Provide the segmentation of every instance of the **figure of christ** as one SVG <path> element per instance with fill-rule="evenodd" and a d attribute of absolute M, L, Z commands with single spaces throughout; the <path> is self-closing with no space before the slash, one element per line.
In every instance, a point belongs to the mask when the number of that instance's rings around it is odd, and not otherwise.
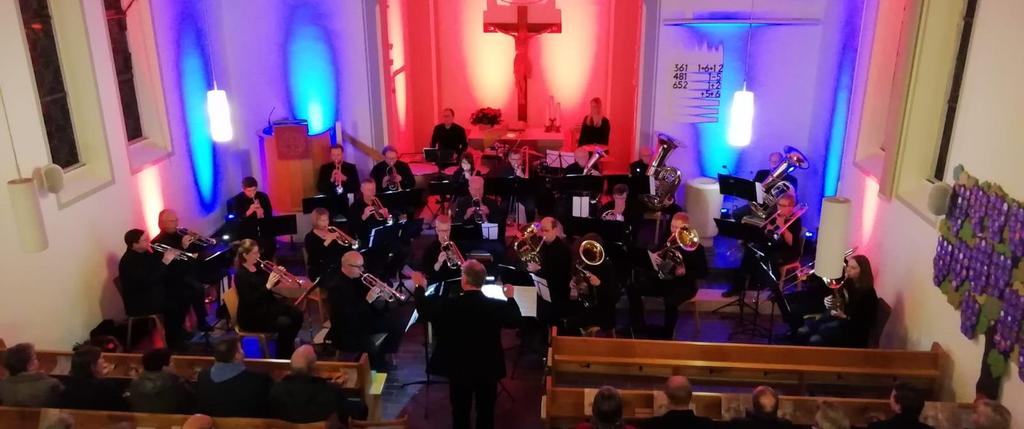
<path fill-rule="evenodd" d="M 525 122 L 527 119 L 527 81 L 532 77 L 532 65 L 529 58 L 529 47 L 531 39 L 542 34 L 553 32 L 557 33 L 561 32 L 561 23 L 545 24 L 532 24 L 528 21 L 527 6 L 517 6 L 517 19 L 516 23 L 500 24 L 486 24 L 485 31 L 495 31 L 514 37 L 515 49 L 515 55 L 513 63 L 513 70 L 516 88 L 518 112 L 517 110 L 517 120 Z"/>

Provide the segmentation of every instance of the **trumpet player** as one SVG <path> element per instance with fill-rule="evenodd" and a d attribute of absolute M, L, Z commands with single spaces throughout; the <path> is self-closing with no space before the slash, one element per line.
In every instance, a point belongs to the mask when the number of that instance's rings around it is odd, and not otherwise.
<path fill-rule="evenodd" d="M 328 210 L 321 208 L 315 208 L 312 214 L 313 229 L 305 235 L 304 246 L 307 258 L 307 272 L 310 279 L 322 278 L 321 281 L 325 281 L 338 270 L 341 257 L 346 251 L 358 246 L 358 241 L 351 236 L 330 225 L 330 216 Z"/>
<path fill-rule="evenodd" d="M 461 263 L 453 267 L 452 256 L 443 250 L 444 243 L 451 242 L 451 217 L 442 214 L 435 217 L 434 226 L 437 239 L 429 243 L 423 252 L 420 267 L 426 277 L 427 281 L 431 284 L 459 277 Z"/>
<path fill-rule="evenodd" d="M 871 330 L 875 323 L 878 304 L 878 297 L 874 287 L 874 279 L 869 259 L 863 255 L 854 255 L 847 258 L 842 282 L 832 293 L 824 299 L 824 308 L 827 312 L 819 318 L 808 318 L 805 325 L 797 330 L 797 341 L 816 346 L 867 347 Z"/>
<path fill-rule="evenodd" d="M 402 328 L 391 316 L 390 305 L 385 299 L 377 299 L 372 302 L 367 302 L 367 297 L 372 291 L 361 279 L 366 270 L 364 257 L 359 251 L 349 250 L 341 258 L 341 275 L 334 284 L 329 286 L 331 328 L 328 335 L 335 347 L 341 350 L 369 354 L 371 367 L 375 370 L 385 371 L 392 367 L 385 355 L 395 352 L 401 340 Z M 388 334 L 379 346 L 372 341 L 372 335 L 382 333 Z"/>
<path fill-rule="evenodd" d="M 464 223 L 502 223 L 493 218 L 500 214 L 498 202 L 493 198 L 484 195 L 485 185 L 484 177 L 478 176 L 471 176 L 468 181 L 469 192 L 467 196 L 460 197 L 456 200 L 454 208 L 455 212 L 455 218 Z"/>
<path fill-rule="evenodd" d="M 238 228 L 235 235 L 238 240 L 247 238 L 257 240 L 263 252 L 262 259 L 273 259 L 277 247 L 275 237 L 268 232 L 264 231 L 259 220 L 272 217 L 274 212 L 268 194 L 258 190 L 258 182 L 254 177 L 248 176 L 242 179 L 242 191 L 228 200 L 227 204 L 228 218 L 238 222 Z"/>
<path fill-rule="evenodd" d="M 654 338 L 674 339 L 675 328 L 678 320 L 678 309 L 681 304 L 694 298 L 698 290 L 697 280 L 707 276 L 708 266 L 703 246 L 698 242 L 689 244 L 690 249 L 684 248 L 683 244 L 672 238 L 680 235 L 680 231 L 690 223 L 688 215 L 684 212 L 679 212 L 673 215 L 670 225 L 669 238 L 654 252 L 648 250 L 638 261 L 644 267 L 654 267 L 654 271 L 649 268 L 637 271 L 640 279 L 627 289 L 631 325 L 635 330 L 643 330 L 647 328 L 642 296 L 657 296 L 663 298 L 664 310 L 664 324 L 662 329 L 651 333 Z M 662 251 L 666 246 L 670 246 L 682 256 L 682 263 L 669 268 L 669 273 L 656 273 L 663 265 Z"/>
<path fill-rule="evenodd" d="M 415 178 L 408 163 L 400 160 L 398 151 L 393 146 L 385 146 L 382 151 L 383 160 L 374 165 L 370 174 L 379 189 L 388 190 L 387 182 L 391 182 L 398 181 L 397 185 L 403 190 L 413 189 L 415 182 Z"/>
<path fill-rule="evenodd" d="M 303 314 L 297 308 L 277 300 L 271 291 L 282 279 L 282 273 L 276 270 L 269 273 L 267 267 L 261 266 L 259 246 L 255 240 L 244 239 L 240 242 L 237 254 L 234 281 L 235 288 L 238 296 L 237 323 L 240 329 L 253 332 L 277 332 L 276 359 L 288 359 L 294 350 L 294 340 L 303 323 Z"/>
<path fill-rule="evenodd" d="M 198 264 L 193 260 L 183 260 L 179 259 L 172 262 L 164 273 L 165 301 L 165 317 L 166 339 L 170 348 L 179 348 L 184 344 L 185 336 L 184 323 L 188 308 L 192 307 L 198 321 L 200 330 L 204 331 L 210 328 L 206 319 L 207 313 L 205 302 L 205 287 L 198 280 Z M 195 244 L 196 236 L 191 234 L 181 234 L 179 230 L 179 219 L 175 210 L 165 209 L 158 214 L 158 226 L 161 232 L 153 238 L 152 242 L 162 244 L 178 251 L 194 253 L 199 251 L 199 246 Z"/>
<path fill-rule="evenodd" d="M 164 283 L 165 273 L 179 252 L 173 249 L 159 254 L 154 253 L 149 240 L 144 231 L 140 229 L 131 229 L 124 234 L 124 241 L 127 247 L 119 262 L 118 269 L 118 276 L 121 287 L 121 294 L 126 314 L 130 317 L 135 317 L 156 314 L 164 314 Z M 125 345 L 130 350 L 131 344 Z"/>
<path fill-rule="evenodd" d="M 360 183 L 361 197 L 350 206 L 348 219 L 349 225 L 349 230 L 355 234 L 362 248 L 366 249 L 367 257 L 372 261 L 371 272 L 388 272 L 388 278 L 393 278 L 394 274 L 404 266 L 409 254 L 408 244 L 398 241 L 386 243 L 381 242 L 375 243 L 374 247 L 370 248 L 370 234 L 374 229 L 391 224 L 396 220 L 396 211 L 394 207 L 384 207 L 377 197 L 377 186 L 373 179 L 367 178 Z"/>
<path fill-rule="evenodd" d="M 317 177 L 317 189 L 320 194 L 327 196 L 330 203 L 332 214 L 336 214 L 348 206 L 349 196 L 358 193 L 360 181 L 357 168 L 354 164 L 345 161 L 344 147 L 340 144 L 330 147 L 330 161 L 320 166 Z"/>

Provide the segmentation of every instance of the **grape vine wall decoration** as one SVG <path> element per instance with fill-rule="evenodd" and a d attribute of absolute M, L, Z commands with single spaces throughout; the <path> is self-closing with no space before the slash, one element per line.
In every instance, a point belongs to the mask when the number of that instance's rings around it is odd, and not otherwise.
<path fill-rule="evenodd" d="M 934 260 L 934 283 L 946 296 L 952 306 L 960 310 L 960 331 L 971 339 L 987 334 L 992 336 L 987 343 L 983 372 L 989 372 L 994 380 L 998 380 L 1006 373 L 1008 359 L 1016 362 L 1019 368 L 1018 375 L 1024 381 L 1024 355 L 1021 351 L 1024 340 L 1024 262 L 1024 204 L 1008 196 L 999 185 L 981 181 L 961 171 L 953 188 L 947 214 L 939 226 L 940 235 Z"/>

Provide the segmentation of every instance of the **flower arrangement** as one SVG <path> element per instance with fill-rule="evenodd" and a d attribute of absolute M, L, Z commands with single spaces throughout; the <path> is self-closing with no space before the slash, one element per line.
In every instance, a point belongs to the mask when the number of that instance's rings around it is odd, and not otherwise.
<path fill-rule="evenodd" d="M 500 123 L 502 114 L 501 110 L 495 108 L 485 107 L 479 109 L 471 114 L 470 123 L 474 125 L 485 125 L 494 126 Z"/>

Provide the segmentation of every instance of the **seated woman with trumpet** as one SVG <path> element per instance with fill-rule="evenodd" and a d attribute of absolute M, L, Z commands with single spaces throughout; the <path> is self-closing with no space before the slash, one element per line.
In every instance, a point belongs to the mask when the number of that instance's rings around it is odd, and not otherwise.
<path fill-rule="evenodd" d="M 473 154 L 467 152 L 460 155 L 459 166 L 452 172 L 450 179 L 452 186 L 455 191 L 454 197 L 460 197 L 468 195 L 469 180 L 475 176 L 480 176 L 483 174 L 476 168 Z"/>
<path fill-rule="evenodd" d="M 815 346 L 858 347 L 868 347 L 870 333 L 875 323 L 878 304 L 878 297 L 874 288 L 874 280 L 870 262 L 865 255 L 855 255 L 847 258 L 843 278 L 829 285 L 833 292 L 823 300 L 827 313 L 819 317 L 808 317 L 805 325 L 797 330 L 796 338 L 797 342 Z"/>
<path fill-rule="evenodd" d="M 391 308 L 404 302 L 407 297 L 378 278 L 365 272 L 365 259 L 359 251 L 351 250 L 342 255 L 341 262 L 340 277 L 329 287 L 331 328 L 327 335 L 334 346 L 341 350 L 368 354 L 371 366 L 374 370 L 387 370 L 390 365 L 387 361 L 386 354 L 395 352 L 401 340 L 404 324 L 392 315 Z M 375 334 L 379 339 L 378 334 L 386 334 L 382 340 L 374 341 Z"/>
<path fill-rule="evenodd" d="M 673 339 L 678 317 L 678 308 L 682 303 L 694 298 L 698 290 L 697 280 L 706 276 L 708 272 L 707 259 L 696 230 L 689 224 L 689 218 L 686 213 L 680 212 L 673 215 L 670 226 L 670 234 L 663 247 L 655 251 L 647 251 L 640 255 L 636 262 L 641 267 L 652 267 L 637 270 L 638 280 L 626 289 L 629 302 L 630 321 L 634 331 L 646 328 L 645 311 L 642 296 L 658 296 L 663 298 L 664 306 L 664 324 L 662 332 L 655 332 L 653 338 Z"/>
<path fill-rule="evenodd" d="M 420 269 L 425 276 L 429 285 L 444 281 L 457 278 L 461 275 L 461 264 L 465 260 L 458 245 L 451 238 L 451 217 L 442 214 L 435 217 L 434 226 L 437 239 L 428 244 L 422 254 Z"/>
<path fill-rule="evenodd" d="M 305 235 L 304 248 L 306 253 L 308 277 L 313 280 L 321 278 L 321 281 L 326 280 L 325 276 L 331 276 L 337 273 L 342 255 L 348 250 L 359 248 L 359 241 L 337 228 L 330 225 L 330 216 L 328 210 L 321 208 L 315 208 L 312 213 L 313 229 Z"/>
<path fill-rule="evenodd" d="M 578 332 L 585 336 L 594 336 L 601 332 L 611 334 L 616 326 L 615 317 L 615 306 L 620 296 L 619 287 L 612 262 L 607 256 L 602 238 L 597 233 L 590 233 L 581 237 L 572 255 L 574 260 L 572 278 L 570 282 L 570 299 L 573 307 L 566 323 L 570 335 Z"/>
<path fill-rule="evenodd" d="M 292 287 L 301 287 L 299 279 L 280 266 L 260 259 L 259 246 L 255 240 L 245 239 L 240 241 L 237 253 L 234 283 L 238 296 L 237 324 L 243 331 L 264 332 L 277 332 L 276 359 L 288 359 L 293 351 L 295 338 L 303 323 L 303 313 L 294 307 L 277 300 L 271 290 L 281 282 L 289 283 Z"/>
<path fill-rule="evenodd" d="M 384 159 L 373 166 L 370 173 L 370 177 L 374 180 L 379 189 L 383 192 L 399 191 L 412 189 L 415 185 L 415 178 L 408 163 L 400 160 L 398 151 L 393 146 L 385 146 L 382 150 Z"/>

